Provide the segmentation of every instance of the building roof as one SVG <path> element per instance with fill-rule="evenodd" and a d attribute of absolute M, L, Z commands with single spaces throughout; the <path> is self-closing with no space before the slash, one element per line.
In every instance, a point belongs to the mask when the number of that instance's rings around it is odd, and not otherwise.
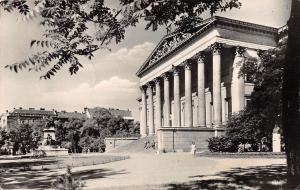
<path fill-rule="evenodd" d="M 14 109 L 13 111 L 9 112 L 9 115 L 13 115 L 11 116 L 18 115 L 28 115 L 45 116 L 54 116 L 56 115 L 54 110 L 46 110 L 42 108 L 40 109 L 35 109 L 31 108 L 27 109 L 20 108 L 18 109 Z"/>
<path fill-rule="evenodd" d="M 130 110 L 123 110 L 112 108 L 107 108 L 109 109 L 101 107 L 100 107 L 97 107 L 93 108 L 86 108 L 86 109 L 90 115 L 90 117 L 94 117 L 92 116 L 94 115 L 96 111 L 107 111 L 114 116 L 120 116 L 120 117 L 128 119 L 128 118 L 132 118 L 132 114 Z"/>
<path fill-rule="evenodd" d="M 57 112 L 57 118 L 62 119 L 85 119 L 86 117 L 85 113 L 81 113 L 76 111 L 74 112 L 59 111 L 61 112 Z"/>
<path fill-rule="evenodd" d="M 278 31 L 278 28 L 275 28 L 257 24 L 246 22 L 236 20 L 218 16 L 214 16 L 205 20 L 195 27 L 192 32 L 187 32 L 183 33 L 178 31 L 174 31 L 174 32 L 163 37 L 156 47 L 150 55 L 136 73 L 138 77 L 139 77 L 148 70 L 168 57 L 176 51 L 185 45 L 190 42 L 198 36 L 202 34 L 206 31 L 217 26 L 228 26 L 258 32 L 270 34 L 277 35 Z"/>

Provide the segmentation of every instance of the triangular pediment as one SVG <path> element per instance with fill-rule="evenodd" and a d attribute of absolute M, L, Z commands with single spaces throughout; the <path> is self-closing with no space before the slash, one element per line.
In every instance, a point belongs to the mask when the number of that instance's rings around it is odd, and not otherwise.
<path fill-rule="evenodd" d="M 182 45 L 190 39 L 197 33 L 208 26 L 208 25 L 212 23 L 214 19 L 209 19 L 204 21 L 191 32 L 182 32 L 176 31 L 163 37 L 162 39 L 155 48 L 138 71 L 137 74 L 138 75 L 148 68 L 159 62 L 161 60 L 174 51 L 174 50 Z"/>

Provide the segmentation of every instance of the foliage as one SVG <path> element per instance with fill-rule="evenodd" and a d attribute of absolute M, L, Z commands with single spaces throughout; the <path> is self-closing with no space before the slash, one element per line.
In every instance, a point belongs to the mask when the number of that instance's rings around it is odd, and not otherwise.
<path fill-rule="evenodd" d="M 233 143 L 237 145 L 241 144 L 245 145 L 246 144 L 255 145 L 253 146 L 260 144 L 263 137 L 267 137 L 270 139 L 272 134 L 265 130 L 262 120 L 262 119 L 259 114 L 249 111 L 242 111 L 236 114 L 235 114 L 229 119 L 226 130 L 226 137 L 228 137 Z"/>
<path fill-rule="evenodd" d="M 246 59 L 246 63 L 242 66 L 240 74 L 247 77 L 248 81 L 254 83 L 254 89 L 251 95 L 251 100 L 246 109 L 251 111 L 250 112 L 258 114 L 262 119 L 262 123 L 265 128 L 271 133 L 276 123 L 280 126 L 281 122 L 282 96 L 282 88 L 283 74 L 284 60 L 286 48 L 286 40 L 284 40 L 279 43 L 277 48 L 268 50 L 264 52 L 259 52 L 260 56 L 259 59 L 255 58 L 250 58 Z"/>
<path fill-rule="evenodd" d="M 104 150 L 105 146 L 105 144 L 104 140 L 106 137 L 119 136 L 132 136 L 131 129 L 133 128 L 133 126 L 129 126 L 129 123 L 122 118 L 120 117 L 116 117 L 111 114 L 106 110 L 106 111 L 102 110 L 98 110 L 94 115 L 93 113 L 93 118 L 89 119 L 85 121 L 82 128 L 81 129 L 81 133 L 80 146 L 84 148 L 87 152 L 87 150 L 94 151 L 99 151 Z"/>
<path fill-rule="evenodd" d="M 63 176 L 58 176 L 54 182 L 52 184 L 52 188 L 56 190 L 81 190 L 83 186 L 83 183 L 82 183 L 80 178 L 75 178 L 72 173 L 71 171 L 71 167 L 69 166 L 67 166 L 67 170 L 66 174 L 62 175 Z"/>
<path fill-rule="evenodd" d="M 233 143 L 231 139 L 229 137 L 225 136 L 220 136 L 218 137 L 213 137 L 208 139 L 208 149 L 212 152 L 235 152 L 239 149 L 238 148 L 237 144 Z"/>
<path fill-rule="evenodd" d="M 209 144 L 208 146 L 210 151 L 215 152 L 234 152 L 238 151 L 239 146 L 247 144 L 251 146 L 251 150 L 256 151 L 263 148 L 261 147 L 264 145 L 268 146 L 269 151 L 271 143 L 266 143 L 271 141 L 271 132 L 267 130 L 263 124 L 263 117 L 260 116 L 260 114 L 254 112 L 246 109 L 246 110 L 242 111 L 231 116 L 226 126 L 226 132 L 224 136 L 211 138 L 208 140 Z"/>
<path fill-rule="evenodd" d="M 46 152 L 43 150 L 33 150 L 33 157 L 38 158 L 46 157 Z"/>
<path fill-rule="evenodd" d="M 2 128 L 0 128 L 0 148 L 4 145 L 5 145 L 7 141 L 9 138 L 8 134 L 6 130 Z"/>
<path fill-rule="evenodd" d="M 68 65 L 69 71 L 71 75 L 76 74 L 79 69 L 83 67 L 79 60 L 80 57 L 86 57 L 90 59 L 94 56 L 94 52 L 100 49 L 109 49 L 109 45 L 114 42 L 119 44 L 125 37 L 125 32 L 128 27 L 134 26 L 142 20 L 146 22 L 145 28 L 155 31 L 160 26 L 165 26 L 169 32 L 173 26 L 177 32 L 185 32 L 194 28 L 202 21 L 201 14 L 208 10 L 212 15 L 217 11 L 223 11 L 234 8 L 238 8 L 242 5 L 236 0 L 183 0 L 179 1 L 169 0 L 119 0 L 119 8 L 110 6 L 102 0 L 36 0 L 31 12 L 27 0 L 17 0 L 9 1 L 5 0 L 0 2 L 0 7 L 7 11 L 16 9 L 28 19 L 36 16 L 40 17 L 40 23 L 44 30 L 43 39 L 38 39 L 32 40 L 30 46 L 37 46 L 43 50 L 31 56 L 25 61 L 5 66 L 11 70 L 17 72 L 24 69 L 28 70 L 43 71 L 46 67 L 47 71 L 41 78 L 45 79 L 49 79 L 65 66 Z"/>
<path fill-rule="evenodd" d="M 76 153 L 81 152 L 81 147 L 79 146 L 80 136 L 80 129 L 81 129 L 83 124 L 82 120 L 76 119 L 72 119 L 74 120 L 69 121 L 66 126 L 67 130 L 66 138 L 70 143 L 71 148 L 71 152 Z"/>
<path fill-rule="evenodd" d="M 68 140 L 66 138 L 67 134 L 67 126 L 68 122 L 63 122 L 59 120 L 55 122 L 55 135 L 57 143 L 61 145 L 64 144 L 62 143 Z"/>
<path fill-rule="evenodd" d="M 13 152 L 14 154 L 19 150 L 24 154 L 31 152 L 29 151 L 38 147 L 38 143 L 41 137 L 42 136 L 39 136 L 38 132 L 33 129 L 32 125 L 26 124 L 20 124 L 15 127 L 16 128 L 11 129 L 8 133 L 9 134 L 10 142 L 12 142 L 13 146 Z"/>
<path fill-rule="evenodd" d="M 70 150 L 70 152 L 88 152 L 86 151 L 97 152 L 105 150 L 105 144 L 104 139 L 107 137 L 130 137 L 139 135 L 139 125 L 125 120 L 122 118 L 113 116 L 108 110 L 103 108 L 99 108 L 93 112 L 92 117 L 86 120 L 81 120 L 75 119 L 63 122 L 61 121 L 55 121 L 56 137 L 57 145 L 59 145 Z"/>

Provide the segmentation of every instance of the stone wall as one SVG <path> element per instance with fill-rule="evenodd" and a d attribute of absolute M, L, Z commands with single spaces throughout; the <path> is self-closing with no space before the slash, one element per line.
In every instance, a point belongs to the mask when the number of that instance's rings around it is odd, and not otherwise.
<path fill-rule="evenodd" d="M 180 151 L 186 152 L 190 151 L 190 149 L 192 142 L 195 142 L 197 150 L 198 151 L 207 151 L 208 149 L 208 144 L 207 139 L 213 137 L 214 137 L 216 132 L 218 136 L 224 134 L 224 129 L 218 129 L 218 131 L 212 128 L 200 128 L 202 127 L 187 128 L 181 127 L 183 128 L 162 128 L 158 129 L 158 147 L 159 151 L 174 152 L 172 151 L 182 152 Z"/>

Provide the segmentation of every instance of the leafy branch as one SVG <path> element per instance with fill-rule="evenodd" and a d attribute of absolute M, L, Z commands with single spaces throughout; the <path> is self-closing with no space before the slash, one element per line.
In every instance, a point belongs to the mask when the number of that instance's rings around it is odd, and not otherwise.
<path fill-rule="evenodd" d="M 62 67 L 68 65 L 70 74 L 76 74 L 83 66 L 79 61 L 79 57 L 86 57 L 91 60 L 95 52 L 101 49 L 108 49 L 114 39 L 116 44 L 120 43 L 125 37 L 125 32 L 128 27 L 134 26 L 142 20 L 146 22 L 145 29 L 157 30 L 161 26 L 167 26 L 169 32 L 172 24 L 177 31 L 184 30 L 190 30 L 202 21 L 201 14 L 208 10 L 212 14 L 218 11 L 223 11 L 234 8 L 238 8 L 242 5 L 236 0 L 182 0 L 178 1 L 170 0 L 119 0 L 121 6 L 116 10 L 112 7 L 107 6 L 103 0 L 36 0 L 33 7 L 29 7 L 26 0 L 5 0 L 0 2 L 0 7 L 9 12 L 16 9 L 24 16 L 26 20 L 38 17 L 41 19 L 40 24 L 44 30 L 43 39 L 36 39 L 32 40 L 30 46 L 34 46 L 41 50 L 24 61 L 5 66 L 14 72 L 18 72 L 22 70 L 34 70 L 39 72 L 45 70 L 45 74 L 40 77 L 43 79 L 49 79 L 57 74 Z"/>

